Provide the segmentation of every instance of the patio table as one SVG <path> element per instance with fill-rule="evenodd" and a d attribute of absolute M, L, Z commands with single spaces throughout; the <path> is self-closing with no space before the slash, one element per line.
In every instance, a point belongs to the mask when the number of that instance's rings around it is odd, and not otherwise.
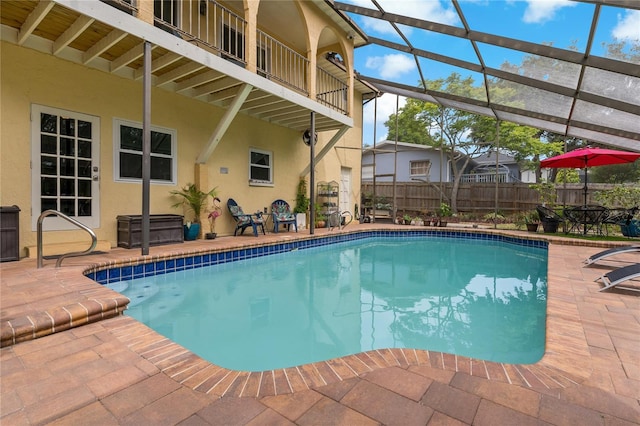
<path fill-rule="evenodd" d="M 602 235 L 602 226 L 607 214 L 607 210 L 605 207 L 596 205 L 585 205 L 566 208 L 563 211 L 563 215 L 569 223 L 567 233 L 572 232 L 575 230 L 580 231 L 585 235 L 593 229 L 598 235 Z"/>

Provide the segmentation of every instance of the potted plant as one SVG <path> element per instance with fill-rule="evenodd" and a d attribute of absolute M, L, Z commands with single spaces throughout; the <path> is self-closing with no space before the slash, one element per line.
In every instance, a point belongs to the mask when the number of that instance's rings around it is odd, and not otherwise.
<path fill-rule="evenodd" d="M 532 232 L 537 232 L 539 225 L 539 216 L 537 211 L 536 210 L 532 210 L 525 213 L 524 218 L 525 224 L 527 228 L 527 231 Z"/>
<path fill-rule="evenodd" d="M 324 214 L 322 210 L 322 206 L 318 204 L 315 204 L 315 228 L 322 228 L 326 227 L 326 215 Z"/>
<path fill-rule="evenodd" d="M 217 235 L 215 231 L 215 227 L 216 219 L 222 214 L 222 210 L 218 203 L 220 203 L 220 198 L 213 196 L 213 206 L 211 210 L 208 215 L 208 219 L 210 227 L 210 232 L 205 234 L 205 239 L 215 239 Z"/>
<path fill-rule="evenodd" d="M 298 183 L 296 195 L 296 204 L 294 208 L 294 212 L 296 215 L 297 226 L 302 229 L 306 226 L 307 220 L 307 216 L 309 208 L 310 200 L 307 196 L 307 183 L 305 179 L 301 178 Z"/>
<path fill-rule="evenodd" d="M 403 217 L 403 224 L 408 225 L 412 224 L 411 223 L 412 218 L 411 217 L 409 214 L 404 214 Z"/>
<path fill-rule="evenodd" d="M 446 227 L 448 219 L 451 216 L 452 212 L 450 207 L 448 203 L 442 202 L 439 207 L 438 212 L 439 221 L 438 226 L 442 227 Z"/>
<path fill-rule="evenodd" d="M 182 207 L 189 211 L 193 212 L 193 221 L 187 221 L 184 226 L 185 240 L 195 240 L 199 236 L 201 227 L 200 223 L 201 221 L 200 216 L 206 206 L 208 197 L 216 198 L 217 194 L 217 188 L 213 188 L 208 192 L 201 191 L 194 183 L 188 183 L 187 185 L 179 190 L 170 191 L 170 194 L 180 199 L 171 207 L 175 208 Z"/>

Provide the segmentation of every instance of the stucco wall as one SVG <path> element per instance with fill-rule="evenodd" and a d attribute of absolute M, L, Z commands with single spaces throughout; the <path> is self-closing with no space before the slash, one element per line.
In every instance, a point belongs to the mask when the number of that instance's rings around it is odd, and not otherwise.
<path fill-rule="evenodd" d="M 142 81 L 132 81 L 94 70 L 27 49 L 3 42 L 1 72 L 2 97 L 1 102 L 0 205 L 18 205 L 22 210 L 20 217 L 20 243 L 22 247 L 35 245 L 36 237 L 31 224 L 31 152 L 30 111 L 32 103 L 93 115 L 100 118 L 100 226 L 95 230 L 99 239 L 109 241 L 116 247 L 116 216 L 120 214 L 141 214 L 141 184 L 115 182 L 113 174 L 113 118 L 142 122 Z M 299 133 L 239 114 L 235 119 L 206 165 L 209 185 L 218 187 L 223 204 L 232 196 L 247 211 L 261 210 L 277 198 L 282 198 L 294 204 L 296 187 L 300 173 L 309 163 L 308 148 L 303 144 Z M 178 186 L 151 184 L 150 213 L 182 213 L 170 207 L 174 202 L 168 192 L 194 180 L 194 161 L 209 139 L 224 111 L 217 107 L 155 88 L 152 92 L 152 124 L 177 130 Z M 335 148 L 316 166 L 317 180 L 339 180 L 341 166 L 352 167 L 353 204 L 359 196 L 360 178 L 360 150 Z M 248 185 L 249 147 L 273 151 L 274 187 L 254 187 Z M 345 134 L 336 145 L 359 148 L 361 143 L 361 111 L 356 107 L 355 127 Z M 66 242 L 86 239 L 86 234 L 79 231 L 47 232 L 46 242 Z M 233 222 L 225 208 L 217 224 L 217 232 L 223 235 L 233 233 Z M 329 140 L 334 132 L 319 133 L 319 149 Z M 226 168 L 229 174 L 220 174 L 220 168 Z"/>

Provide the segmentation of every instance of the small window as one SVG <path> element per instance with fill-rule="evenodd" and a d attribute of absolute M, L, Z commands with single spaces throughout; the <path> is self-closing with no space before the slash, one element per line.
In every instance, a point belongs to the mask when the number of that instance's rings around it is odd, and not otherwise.
<path fill-rule="evenodd" d="M 272 152 L 255 149 L 251 148 L 250 151 L 250 174 L 249 178 L 250 184 L 257 185 L 273 185 L 273 156 Z"/>
<path fill-rule="evenodd" d="M 142 139 L 143 133 L 142 124 L 115 119 L 114 124 L 114 175 L 116 181 L 142 181 Z M 151 131 L 151 182 L 158 183 L 176 184 L 175 178 L 176 174 L 176 131 L 152 126 Z"/>
<path fill-rule="evenodd" d="M 424 177 L 428 176 L 430 168 L 431 163 L 427 160 L 420 161 L 410 161 L 410 177 Z"/>

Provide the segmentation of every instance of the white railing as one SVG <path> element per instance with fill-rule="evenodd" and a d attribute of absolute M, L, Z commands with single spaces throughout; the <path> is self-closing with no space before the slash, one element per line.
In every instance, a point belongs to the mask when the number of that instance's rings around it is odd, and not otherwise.
<path fill-rule="evenodd" d="M 242 67 L 246 66 L 246 33 L 247 23 L 240 15 L 212 0 L 154 0 L 154 22 L 155 26 L 205 49 L 209 50 Z M 310 61 L 304 56 L 260 30 L 256 32 L 257 55 L 256 64 L 258 74 L 270 79 L 308 96 L 310 91 L 308 85 L 310 69 Z M 316 82 L 316 101 L 344 114 L 348 114 L 348 85 L 320 67 L 317 67 Z M 137 10 L 135 0 L 100 0 L 128 13 L 136 14 Z"/>
<path fill-rule="evenodd" d="M 154 21 L 156 26 L 177 36 L 201 46 L 218 52 L 224 57 L 243 66 L 245 62 L 245 33 L 246 21 L 240 16 L 212 0 L 185 1 L 171 0 L 155 0 L 154 5 Z"/>
<path fill-rule="evenodd" d="M 471 174 L 465 174 L 461 176 L 461 183 L 496 183 L 496 173 L 473 173 Z M 499 173 L 497 176 L 497 182 L 501 183 L 510 182 L 515 182 L 519 180 L 507 173 Z"/>
<path fill-rule="evenodd" d="M 316 100 L 321 103 L 334 109 L 344 114 L 348 114 L 347 102 L 348 86 L 340 80 L 321 68 L 317 66 L 316 83 Z"/>
<path fill-rule="evenodd" d="M 258 73 L 270 79 L 276 80 L 296 90 L 308 95 L 307 80 L 309 65 L 308 59 L 260 30 L 257 30 L 257 65 Z"/>

